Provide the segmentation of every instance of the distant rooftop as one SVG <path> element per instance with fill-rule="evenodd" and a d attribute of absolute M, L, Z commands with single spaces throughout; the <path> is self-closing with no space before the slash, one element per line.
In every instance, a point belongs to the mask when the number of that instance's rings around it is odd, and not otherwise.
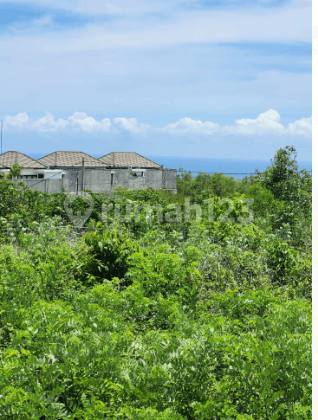
<path fill-rule="evenodd" d="M 97 159 L 83 152 L 75 151 L 56 151 L 41 158 L 37 160 L 43 164 L 52 168 L 57 167 L 57 168 L 64 167 L 62 168 L 73 167 L 81 167 L 84 158 L 84 163 L 85 167 L 105 167 L 105 163 L 103 163 Z"/>
<path fill-rule="evenodd" d="M 135 168 L 162 168 L 162 166 L 145 157 L 134 152 L 112 152 L 97 159 L 83 152 L 77 151 L 59 151 L 53 152 L 37 160 L 34 159 L 18 151 L 8 151 L 0 155 L 0 168 L 10 168 L 14 163 L 18 163 L 22 168 L 43 169 L 49 168 L 53 169 L 57 168 L 61 168 L 65 169 L 70 168 L 80 168 L 84 158 L 84 166 L 87 168 L 103 168 L 107 167 L 120 168 L 126 168 L 130 167 Z"/>
<path fill-rule="evenodd" d="M 0 155 L 0 167 L 5 168 L 10 168 L 14 164 L 18 164 L 22 167 L 20 168 L 37 169 L 45 169 L 44 165 L 38 161 L 20 152 L 16 151 L 8 151 Z"/>
<path fill-rule="evenodd" d="M 105 155 L 98 159 L 108 166 L 115 167 L 119 167 L 124 168 L 122 167 L 143 168 L 161 168 L 161 165 L 158 164 L 149 159 L 146 158 L 134 152 L 112 152 Z"/>

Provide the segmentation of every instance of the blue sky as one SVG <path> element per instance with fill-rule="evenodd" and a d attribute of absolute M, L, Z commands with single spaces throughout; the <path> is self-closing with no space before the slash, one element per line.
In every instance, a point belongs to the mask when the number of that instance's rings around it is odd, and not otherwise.
<path fill-rule="evenodd" d="M 307 0 L 265 0 L 251 1 L 229 0 L 138 0 L 129 3 L 125 0 L 36 0 L 0 1 L 0 118 L 4 119 L 4 150 L 19 150 L 26 153 L 48 153 L 55 150 L 82 150 L 91 154 L 103 154 L 113 151 L 135 151 L 144 155 L 224 158 L 271 159 L 278 148 L 291 143 L 297 148 L 299 160 L 311 160 L 311 2 Z"/>

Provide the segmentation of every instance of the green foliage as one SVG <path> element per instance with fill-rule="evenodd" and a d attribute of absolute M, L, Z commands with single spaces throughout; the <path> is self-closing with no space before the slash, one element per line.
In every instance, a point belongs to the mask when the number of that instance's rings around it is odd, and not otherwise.
<path fill-rule="evenodd" d="M 204 420 L 262 420 L 311 419 L 311 176 L 305 172 L 298 172 L 293 147 L 278 150 L 271 167 L 262 174 L 236 181 L 221 174 L 192 176 L 184 172 L 178 179 L 178 194 L 174 196 L 154 189 L 128 191 L 120 187 L 112 196 L 91 193 L 95 207 L 84 229 L 73 228 L 64 208 L 65 194 L 44 194 L 30 190 L 22 184 L 0 180 L 0 418 L 15 420 L 43 419 Z M 177 203 L 185 212 L 185 195 L 194 204 L 203 205 L 201 220 L 167 221 L 165 217 Z M 70 206 L 74 212 L 85 212 L 88 203 L 79 196 Z M 148 211 L 161 205 L 163 216 L 161 223 Z M 132 205 L 134 217 L 127 217 L 125 205 Z M 106 216 L 102 214 L 105 206 L 110 206 Z M 118 216 L 115 207 L 123 205 Z M 253 199 L 248 208 L 246 199 Z"/>
<path fill-rule="evenodd" d="M 89 275 L 90 281 L 95 282 L 98 278 L 100 282 L 105 279 L 112 280 L 114 277 L 124 279 L 128 270 L 128 259 L 136 247 L 133 242 L 129 237 L 129 234 L 122 231 L 112 230 L 106 230 L 102 224 L 98 223 L 96 227 L 99 230 L 88 233 L 84 237 L 85 243 L 90 246 L 90 251 L 93 255 L 85 269 Z"/>
<path fill-rule="evenodd" d="M 235 181 L 233 177 L 227 177 L 221 173 L 217 173 L 212 175 L 201 173 L 193 179 L 191 173 L 181 173 L 181 175 L 178 175 L 177 181 L 177 185 L 178 193 L 184 196 L 191 196 L 195 202 L 202 202 L 203 200 L 212 196 L 216 196 L 221 198 L 226 197 L 232 197 L 237 190 L 237 186 Z"/>
<path fill-rule="evenodd" d="M 20 165 L 16 163 L 15 163 L 11 166 L 9 174 L 5 176 L 5 178 L 10 179 L 17 179 L 17 178 L 21 173 L 22 169 Z"/>

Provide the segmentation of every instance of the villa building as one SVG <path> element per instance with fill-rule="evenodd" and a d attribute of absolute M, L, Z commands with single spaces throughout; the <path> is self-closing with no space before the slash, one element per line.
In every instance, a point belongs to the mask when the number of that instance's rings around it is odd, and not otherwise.
<path fill-rule="evenodd" d="M 15 163 L 19 164 L 22 170 L 19 179 L 24 181 L 30 188 L 47 193 L 62 192 L 78 193 L 79 191 L 88 190 L 98 193 L 114 190 L 120 186 L 129 189 L 143 189 L 149 187 L 157 189 L 164 189 L 176 192 L 177 171 L 173 169 L 166 169 L 162 166 L 134 152 L 112 152 L 97 159 L 83 152 L 75 151 L 57 151 L 36 160 L 22 153 L 14 151 L 15 152 L 6 152 L 0 155 L 0 176 L 9 173 L 11 166 Z"/>

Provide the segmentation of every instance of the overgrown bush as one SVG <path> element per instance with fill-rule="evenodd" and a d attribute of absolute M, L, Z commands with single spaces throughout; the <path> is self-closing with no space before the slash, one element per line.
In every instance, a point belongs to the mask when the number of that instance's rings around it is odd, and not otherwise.
<path fill-rule="evenodd" d="M 43 194 L 29 190 L 21 183 L 0 180 L 0 418 L 15 420 L 99 419 L 148 420 L 262 420 L 309 419 L 311 414 L 311 176 L 305 172 L 298 172 L 293 147 L 278 150 L 271 167 L 261 174 L 237 182 L 221 174 L 192 176 L 184 173 L 178 180 L 178 194 L 174 196 L 153 189 L 128 191 L 121 188 L 111 196 L 91 193 L 94 201 L 93 211 L 84 228 L 73 227 L 64 207 L 65 194 Z M 201 220 L 170 221 L 165 216 L 178 204 L 185 211 L 185 195 L 194 204 L 204 205 Z M 88 204 L 79 196 L 71 205 L 75 212 L 84 212 Z M 140 206 L 138 216 L 129 218 L 123 205 Z M 156 205 L 161 205 L 163 218 L 160 222 L 148 212 Z M 251 198 L 254 219 L 243 202 Z M 213 220 L 206 206 L 213 203 Z M 119 219 L 115 208 L 122 205 Z"/>

